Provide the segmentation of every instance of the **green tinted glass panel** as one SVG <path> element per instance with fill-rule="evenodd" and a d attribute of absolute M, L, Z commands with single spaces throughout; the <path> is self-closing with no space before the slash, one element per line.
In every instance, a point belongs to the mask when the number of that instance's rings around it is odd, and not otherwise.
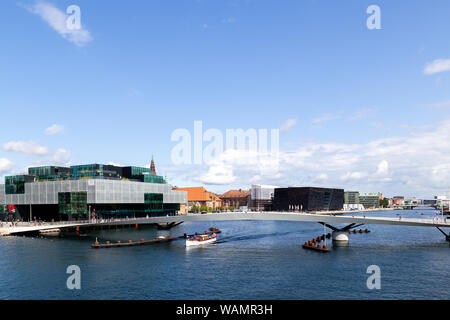
<path fill-rule="evenodd" d="M 51 175 L 51 167 L 47 166 L 43 167 L 29 168 L 28 171 L 29 175 L 38 176 L 47 176 Z"/>
<path fill-rule="evenodd" d="M 149 168 L 137 167 L 131 167 L 131 175 L 135 176 L 136 175 L 141 175 L 145 173 L 149 173 L 151 172 Z"/>
<path fill-rule="evenodd" d="M 70 172 L 69 168 L 52 166 L 45 166 L 43 167 L 37 167 L 29 168 L 28 171 L 29 175 L 36 177 L 36 181 L 48 181 L 65 180 L 70 179 Z"/>
<path fill-rule="evenodd" d="M 156 193 L 147 193 L 145 194 L 144 195 L 144 201 L 148 206 L 148 210 L 149 208 L 151 212 L 155 212 L 162 211 L 164 210 L 163 195 L 164 194 Z"/>
<path fill-rule="evenodd" d="M 8 194 L 24 194 L 25 192 L 25 176 L 21 175 L 23 176 L 13 176 L 5 177 L 5 193 Z"/>
<path fill-rule="evenodd" d="M 58 193 L 58 202 L 59 214 L 63 215 L 72 214 L 72 215 L 87 214 L 88 210 L 87 205 L 87 192 L 66 192 L 64 193 Z"/>
<path fill-rule="evenodd" d="M 114 178 L 119 179 L 121 175 L 117 172 L 111 171 L 105 171 L 104 166 L 100 164 L 90 164 L 84 165 L 74 166 L 70 167 L 70 171 L 71 179 L 77 180 L 78 179 L 84 179 L 99 178 L 101 179 L 106 178 Z"/>
<path fill-rule="evenodd" d="M 165 177 L 160 176 L 144 175 L 144 177 L 143 181 L 147 183 L 156 183 L 165 184 L 166 182 L 164 178 Z"/>

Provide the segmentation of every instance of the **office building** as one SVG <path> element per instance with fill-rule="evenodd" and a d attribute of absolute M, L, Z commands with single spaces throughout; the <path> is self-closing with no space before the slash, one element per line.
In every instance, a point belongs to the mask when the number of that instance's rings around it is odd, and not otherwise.
<path fill-rule="evenodd" d="M 272 203 L 274 195 L 274 191 L 277 186 L 259 185 L 252 185 L 250 191 L 250 197 L 248 205 L 248 208 L 253 211 L 257 211 L 272 210 Z"/>
<path fill-rule="evenodd" d="M 189 187 L 185 188 L 175 188 L 172 190 L 179 191 L 187 191 L 188 206 L 187 210 L 192 210 L 193 207 L 202 208 L 200 207 L 205 207 L 208 209 L 215 210 L 221 208 L 221 200 L 219 196 L 212 192 L 207 191 L 204 187 Z"/>
<path fill-rule="evenodd" d="M 171 185 L 161 176 L 157 176 L 153 159 L 151 168 L 136 167 L 132 166 L 122 167 L 111 165 L 92 164 L 73 166 L 69 168 L 52 166 L 29 168 L 27 175 L 10 176 L 5 178 L 4 192 L 0 192 L 0 201 L 4 197 L 4 205 L 15 205 L 15 219 L 27 220 L 38 218 L 44 220 L 70 220 L 87 219 L 90 213 L 99 218 L 126 217 L 139 217 L 163 215 L 176 215 L 180 210 L 181 204 L 187 203 L 187 191 L 173 191 Z"/>
<path fill-rule="evenodd" d="M 344 203 L 347 204 L 359 204 L 359 192 L 357 191 L 345 191 L 344 194 Z"/>
<path fill-rule="evenodd" d="M 363 205 L 365 209 L 374 208 L 379 208 L 380 204 L 380 198 L 378 193 L 360 193 L 359 198 L 359 203 Z"/>
<path fill-rule="evenodd" d="M 222 207 L 225 209 L 240 209 L 238 208 L 244 209 L 248 208 L 249 196 L 249 191 L 247 191 L 239 189 L 240 190 L 230 190 L 223 194 L 219 196 L 222 201 Z"/>
<path fill-rule="evenodd" d="M 277 211 L 311 211 L 334 210 L 342 210 L 344 202 L 344 190 L 341 189 L 306 187 L 289 187 L 287 188 L 276 188 L 274 194 L 273 205 L 273 209 Z"/>

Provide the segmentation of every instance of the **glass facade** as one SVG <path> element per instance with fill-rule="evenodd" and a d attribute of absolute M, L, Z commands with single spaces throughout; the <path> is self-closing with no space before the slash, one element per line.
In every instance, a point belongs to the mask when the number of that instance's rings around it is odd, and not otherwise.
<path fill-rule="evenodd" d="M 165 203 L 164 206 L 164 212 L 169 212 L 167 213 L 175 214 L 176 212 L 180 210 L 180 203 Z"/>
<path fill-rule="evenodd" d="M 115 179 L 121 179 L 120 169 L 117 167 L 107 165 L 95 164 L 90 164 L 86 165 L 70 166 L 70 175 L 71 179 L 75 180 L 80 179 L 104 178 Z M 113 169 L 117 168 L 117 170 Z"/>
<path fill-rule="evenodd" d="M 380 200 L 378 194 L 371 193 L 367 193 L 365 194 L 363 193 L 359 195 L 359 203 L 363 205 L 365 209 L 372 208 L 378 208 Z"/>
<path fill-rule="evenodd" d="M 51 170 L 52 171 L 50 166 L 43 166 L 45 167 L 41 167 L 29 168 L 28 171 L 29 175 L 40 176 L 48 176 L 52 174 Z"/>
<path fill-rule="evenodd" d="M 345 191 L 344 194 L 344 203 L 347 204 L 358 204 L 360 203 L 359 198 L 359 192 L 357 191 Z"/>
<path fill-rule="evenodd" d="M 178 211 L 180 210 L 180 203 L 164 203 L 164 194 L 160 193 L 144 193 L 144 204 L 134 204 L 128 205 L 124 204 L 110 205 L 95 205 L 95 211 L 97 215 L 104 216 L 131 216 L 135 215 L 146 216 L 174 215 Z"/>
<path fill-rule="evenodd" d="M 7 194 L 24 194 L 24 183 L 29 182 L 42 182 L 53 181 L 76 180 L 98 179 L 115 180 L 124 180 L 137 181 L 151 183 L 165 184 L 168 182 L 161 176 L 151 175 L 151 169 L 142 167 L 121 167 L 112 165 L 92 164 L 72 166 L 70 168 L 51 166 L 34 167 L 28 169 L 28 175 L 20 175 L 12 177 L 8 177 L 5 181 L 7 188 Z"/>
<path fill-rule="evenodd" d="M 58 207 L 60 215 L 83 215 L 88 213 L 87 200 L 87 192 L 62 192 L 58 194 Z"/>
<path fill-rule="evenodd" d="M 131 169 L 131 175 L 134 176 L 146 174 L 150 174 L 150 169 L 148 168 L 140 167 L 136 167 L 132 166 Z"/>
<path fill-rule="evenodd" d="M 166 182 L 164 178 L 165 177 L 160 176 L 144 175 L 143 178 L 142 182 L 151 183 L 156 183 L 165 184 Z"/>
<path fill-rule="evenodd" d="M 48 166 L 45 166 L 41 167 L 37 167 L 29 168 L 28 171 L 28 175 L 36 177 L 36 181 L 40 182 L 41 181 L 52 181 L 65 180 L 70 179 L 70 169 L 68 168 L 62 167 Z"/>
<path fill-rule="evenodd" d="M 163 193 L 164 203 L 187 203 L 187 192 L 179 191 L 173 191 L 171 184 L 161 184 L 145 183 L 134 181 L 113 180 L 99 179 L 92 179 L 90 180 L 77 180 L 57 181 L 33 183 L 25 183 L 25 194 L 6 194 L 6 204 L 26 205 L 33 204 L 39 205 L 50 204 L 58 204 L 58 192 L 88 192 L 88 204 L 118 204 L 122 203 L 129 204 L 144 204 L 144 193 Z"/>
<path fill-rule="evenodd" d="M 123 177 L 127 178 L 127 179 L 139 181 L 149 183 L 156 183 L 163 184 L 167 183 L 163 176 L 153 175 L 151 174 L 151 170 L 150 168 L 138 167 L 124 167 L 123 170 Z"/>
<path fill-rule="evenodd" d="M 333 190 L 331 189 L 325 189 L 323 193 L 323 208 L 327 210 L 329 209 L 331 205 L 331 201 L 333 197 Z"/>
<path fill-rule="evenodd" d="M 32 205 L 35 213 L 42 211 L 41 215 L 53 218 L 71 219 L 71 215 L 87 215 L 88 208 L 95 209 L 98 214 L 136 216 L 176 214 L 180 209 L 180 203 L 187 203 L 187 192 L 179 191 L 173 191 L 171 185 L 167 183 L 163 176 L 151 175 L 152 170 L 148 168 L 134 167 L 120 167 L 111 165 L 89 164 L 67 168 L 51 166 L 38 167 L 29 169 L 30 175 L 22 175 L 6 177 L 5 184 L 0 192 L 0 207 L 2 202 L 8 205 L 16 205 L 20 216 L 26 217 L 29 206 Z"/>
<path fill-rule="evenodd" d="M 160 212 L 164 211 L 163 194 L 157 193 L 145 193 L 144 196 L 144 203 L 147 205 L 151 212 Z"/>
<path fill-rule="evenodd" d="M 32 182 L 34 181 L 34 177 L 26 175 L 20 175 L 16 176 L 9 176 L 5 177 L 5 194 L 24 194 L 25 192 L 25 183 L 28 182 Z"/>

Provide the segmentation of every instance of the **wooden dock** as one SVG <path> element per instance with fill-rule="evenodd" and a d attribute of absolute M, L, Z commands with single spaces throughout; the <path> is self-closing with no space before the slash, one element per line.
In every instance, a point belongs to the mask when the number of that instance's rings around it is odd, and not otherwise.
<path fill-rule="evenodd" d="M 197 233 L 189 235 L 185 234 L 181 236 L 173 237 L 170 236 L 162 238 L 163 237 L 150 240 L 139 239 L 139 241 L 135 241 L 129 240 L 126 242 L 119 241 L 112 243 L 109 240 L 105 243 L 100 243 L 96 241 L 95 243 L 91 245 L 91 248 L 97 249 L 102 248 L 126 247 L 137 246 L 160 243 L 171 242 L 177 240 L 185 239 L 192 236 L 202 234 L 208 234 L 208 235 L 216 233 L 217 234 L 221 233 L 221 230 L 212 227 L 209 230 L 202 233 Z"/>
<path fill-rule="evenodd" d="M 305 249 L 307 249 L 321 252 L 324 253 L 332 251 L 330 250 L 332 249 L 328 248 L 325 242 L 326 239 L 330 239 L 332 236 L 331 232 L 327 234 L 319 235 L 318 237 L 314 238 L 313 239 L 306 242 L 301 246 Z M 323 245 L 320 243 L 324 242 L 324 244 Z"/>
<path fill-rule="evenodd" d="M 323 248 L 325 247 L 319 247 L 317 246 L 304 244 L 302 247 L 305 249 L 308 249 L 321 252 L 326 253 L 326 252 L 330 252 L 331 250 L 327 247 Z"/>

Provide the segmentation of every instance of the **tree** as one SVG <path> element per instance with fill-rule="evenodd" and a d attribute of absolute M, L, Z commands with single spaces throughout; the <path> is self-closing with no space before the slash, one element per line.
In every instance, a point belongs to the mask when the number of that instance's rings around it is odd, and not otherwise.
<path fill-rule="evenodd" d="M 385 208 L 389 206 L 389 202 L 388 198 L 382 198 L 384 199 L 380 199 L 380 207 L 381 207 Z"/>

